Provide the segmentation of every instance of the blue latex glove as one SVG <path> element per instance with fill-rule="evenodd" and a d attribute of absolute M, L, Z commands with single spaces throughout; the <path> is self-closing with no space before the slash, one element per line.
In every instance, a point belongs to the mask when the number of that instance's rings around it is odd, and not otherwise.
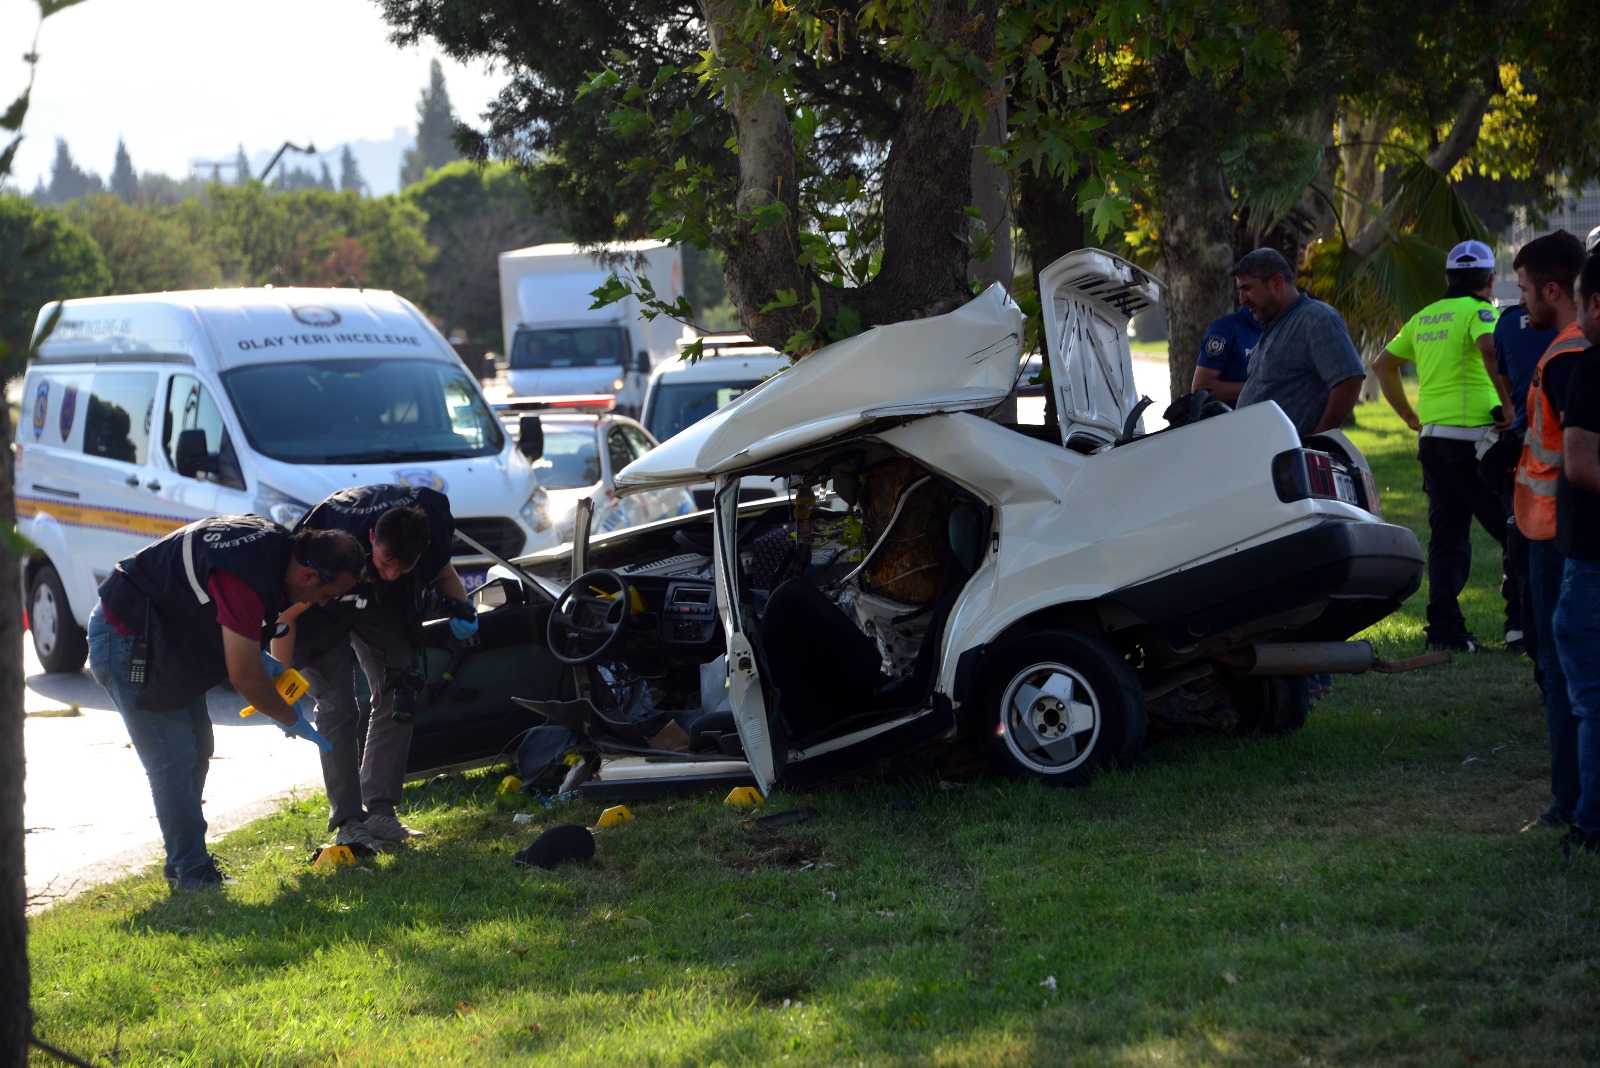
<path fill-rule="evenodd" d="M 264 649 L 261 653 L 263 667 L 270 678 L 276 678 L 286 670 L 286 666 Z"/>
<path fill-rule="evenodd" d="M 479 620 L 475 616 L 469 620 L 458 619 L 451 617 L 448 621 L 451 632 L 457 641 L 463 641 L 477 634 L 479 627 Z"/>
<path fill-rule="evenodd" d="M 296 721 L 291 725 L 278 724 L 287 736 L 299 737 L 312 742 L 317 745 L 322 752 L 327 753 L 331 752 L 333 748 L 332 743 L 325 738 L 306 718 L 303 712 L 295 707 Z"/>

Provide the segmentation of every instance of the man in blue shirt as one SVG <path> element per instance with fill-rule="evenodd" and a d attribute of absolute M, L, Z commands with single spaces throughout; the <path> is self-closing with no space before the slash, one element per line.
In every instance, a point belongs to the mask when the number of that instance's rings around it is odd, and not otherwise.
<path fill-rule="evenodd" d="M 1262 247 L 1241 258 L 1232 269 L 1241 304 L 1264 324 L 1262 337 L 1252 355 L 1248 378 L 1235 407 L 1270 401 L 1276 402 L 1303 437 L 1341 427 L 1353 410 L 1366 374 L 1341 315 L 1329 305 L 1298 292 L 1293 268 L 1280 252 Z"/>
<path fill-rule="evenodd" d="M 1241 307 L 1234 312 L 1216 320 L 1209 326 L 1201 344 L 1196 367 L 1191 384 L 1191 391 L 1208 390 L 1214 396 L 1231 404 L 1236 402 L 1248 376 L 1248 361 L 1262 334 L 1263 326 L 1247 308 Z"/>

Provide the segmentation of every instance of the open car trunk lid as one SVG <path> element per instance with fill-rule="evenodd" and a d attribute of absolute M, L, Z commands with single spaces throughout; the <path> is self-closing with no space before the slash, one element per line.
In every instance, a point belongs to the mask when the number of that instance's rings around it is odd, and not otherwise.
<path fill-rule="evenodd" d="M 943 412 L 984 409 L 999 403 L 1012 392 L 1018 379 L 1022 336 L 1022 314 L 1000 285 L 995 285 L 960 309 L 944 315 L 883 326 L 816 351 L 628 465 L 615 478 L 616 492 L 625 493 L 712 479 L 715 475 L 739 471 L 775 457 L 799 452 L 882 421 Z"/>
<path fill-rule="evenodd" d="M 1144 270 L 1108 252 L 1085 248 L 1068 254 L 1049 265 L 1039 276 L 1047 350 L 1063 442 L 1083 451 L 1121 438 L 1139 400 L 1133 373 L 1127 327 L 1132 316 L 1160 303 L 1160 283 Z"/>

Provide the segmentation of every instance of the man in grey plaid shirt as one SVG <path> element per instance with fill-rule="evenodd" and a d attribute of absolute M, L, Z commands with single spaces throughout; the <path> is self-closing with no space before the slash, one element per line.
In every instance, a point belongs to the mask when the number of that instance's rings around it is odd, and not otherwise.
<path fill-rule="evenodd" d="M 1341 315 L 1331 306 L 1299 292 L 1294 283 L 1294 269 L 1278 251 L 1262 247 L 1238 260 L 1230 272 L 1235 279 L 1240 301 L 1265 327 L 1251 358 L 1248 378 L 1236 407 L 1274 400 L 1304 437 L 1341 427 L 1352 411 L 1364 379 L 1364 369 Z"/>

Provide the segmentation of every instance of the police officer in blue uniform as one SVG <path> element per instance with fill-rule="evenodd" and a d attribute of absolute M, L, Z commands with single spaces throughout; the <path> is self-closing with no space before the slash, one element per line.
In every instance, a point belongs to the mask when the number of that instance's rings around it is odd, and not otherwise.
<path fill-rule="evenodd" d="M 1208 328 L 1202 341 L 1190 391 L 1208 390 L 1214 396 L 1230 404 L 1235 403 L 1247 379 L 1249 358 L 1263 332 L 1263 326 L 1248 309 L 1241 307 L 1236 311 L 1213 322 Z"/>

